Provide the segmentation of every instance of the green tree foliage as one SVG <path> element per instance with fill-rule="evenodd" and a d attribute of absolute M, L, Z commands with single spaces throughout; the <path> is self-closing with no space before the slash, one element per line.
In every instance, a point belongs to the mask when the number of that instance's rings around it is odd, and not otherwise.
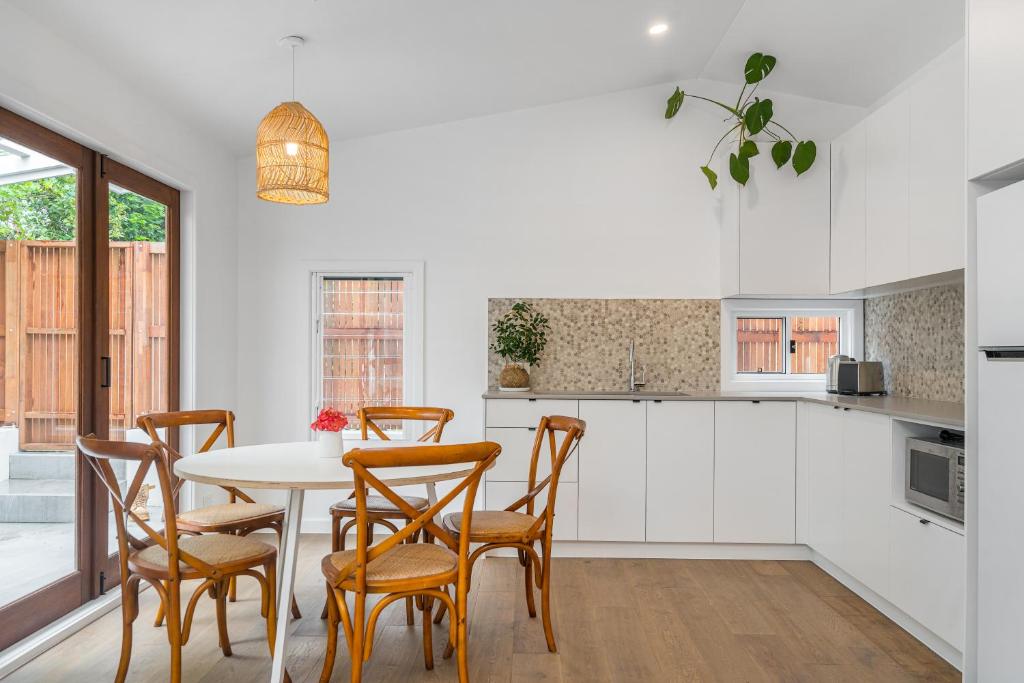
<path fill-rule="evenodd" d="M 75 239 L 76 219 L 76 175 L 66 175 L 4 185 L 0 185 L 0 240 L 36 240 L 59 241 Z M 165 206 L 131 192 L 110 192 L 109 240 L 114 241 L 138 241 L 161 242 L 165 240 Z"/>

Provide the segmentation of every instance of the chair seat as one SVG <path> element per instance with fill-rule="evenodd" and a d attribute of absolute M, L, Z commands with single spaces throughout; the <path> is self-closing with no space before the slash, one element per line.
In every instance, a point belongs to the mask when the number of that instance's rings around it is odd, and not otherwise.
<path fill-rule="evenodd" d="M 179 549 L 192 555 L 209 564 L 220 567 L 232 565 L 242 568 L 256 567 L 274 560 L 276 556 L 275 547 L 251 538 L 227 534 L 205 534 L 197 536 L 184 536 L 178 539 Z M 128 561 L 132 571 L 151 576 L 156 575 L 166 576 L 168 572 L 168 554 L 161 546 L 154 545 L 132 554 Z M 195 578 L 203 574 L 183 561 L 179 561 L 179 570 L 183 578 Z"/>
<path fill-rule="evenodd" d="M 402 518 L 406 517 L 393 502 L 382 496 L 368 495 L 367 500 L 367 513 L 374 514 L 391 515 Z M 356 498 L 351 498 L 335 504 L 330 509 L 333 514 L 337 513 L 346 516 L 354 516 L 356 509 Z M 428 509 L 429 505 L 428 499 L 414 496 L 402 496 L 403 500 L 417 511 L 423 511 Z"/>
<path fill-rule="evenodd" d="M 180 513 L 176 516 L 179 524 L 191 530 L 213 529 L 225 526 L 247 526 L 251 524 L 268 523 L 274 521 L 275 516 L 283 518 L 284 507 L 269 504 L 240 502 L 208 506 Z"/>
<path fill-rule="evenodd" d="M 474 511 L 471 518 L 470 539 L 474 542 L 484 542 L 520 539 L 536 523 L 538 518 L 524 513 L 509 511 Z M 457 535 L 461 532 L 462 513 L 450 513 L 443 518 L 443 527 L 452 533 Z"/>
<path fill-rule="evenodd" d="M 422 579 L 425 585 L 445 585 L 457 570 L 459 557 L 447 547 L 435 544 L 419 543 L 421 544 L 399 544 L 367 564 L 367 587 L 385 587 L 390 583 Z M 322 570 L 325 576 L 330 582 L 343 588 L 354 581 L 354 571 L 347 577 L 342 577 L 341 572 L 356 556 L 356 550 L 345 550 L 326 555 L 322 561 Z M 431 583 L 436 577 L 437 583 Z"/>

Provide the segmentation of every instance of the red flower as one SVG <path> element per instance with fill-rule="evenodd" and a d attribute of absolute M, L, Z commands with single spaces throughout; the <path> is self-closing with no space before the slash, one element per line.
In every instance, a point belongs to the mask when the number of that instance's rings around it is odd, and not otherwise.
<path fill-rule="evenodd" d="M 328 407 L 321 410 L 316 420 L 310 426 L 312 430 L 317 431 L 338 432 L 345 428 L 348 424 L 348 420 L 344 414 L 333 408 Z"/>

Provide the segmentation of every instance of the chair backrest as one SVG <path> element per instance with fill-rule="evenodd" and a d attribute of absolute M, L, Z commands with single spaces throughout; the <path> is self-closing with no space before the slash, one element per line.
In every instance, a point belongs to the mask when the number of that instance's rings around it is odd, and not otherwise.
<path fill-rule="evenodd" d="M 434 422 L 433 426 L 422 435 L 418 440 L 424 442 L 431 441 L 436 443 L 440 441 L 444 427 L 449 422 L 454 419 L 454 413 L 451 409 L 431 407 L 377 406 L 372 406 L 359 409 L 357 415 L 360 422 L 361 436 L 363 440 L 368 439 L 368 430 L 372 430 L 381 440 L 391 440 L 376 422 L 386 420 L 411 420 L 429 422 Z"/>
<path fill-rule="evenodd" d="M 110 493 L 116 525 L 122 577 L 128 577 L 127 560 L 132 549 L 139 550 L 155 544 L 161 546 L 168 554 L 168 568 L 172 581 L 180 575 L 179 561 L 183 561 L 208 576 L 214 575 L 215 568 L 178 547 L 176 522 L 174 513 L 174 493 L 169 470 L 171 460 L 166 445 L 161 442 L 146 444 L 118 441 L 112 441 L 80 436 L 76 440 L 78 448 Z M 164 531 L 158 531 L 141 519 L 131 508 L 151 468 L 156 471 L 165 514 Z M 118 478 L 111 464 L 113 460 L 138 463 L 138 467 L 126 491 L 122 491 Z M 131 535 L 128 529 L 129 519 L 146 533 L 148 539 L 141 539 Z"/>
<path fill-rule="evenodd" d="M 213 428 L 197 453 L 209 452 L 223 433 L 228 449 L 235 446 L 234 415 L 232 411 L 219 409 L 208 409 L 206 410 L 178 411 L 140 415 L 137 419 L 137 426 L 145 431 L 154 443 L 161 443 L 169 454 L 171 467 L 182 456 L 174 449 L 160 438 L 158 430 L 162 428 L 174 428 L 184 426 L 209 426 Z M 249 503 L 255 502 L 252 498 L 237 488 L 228 486 L 221 486 L 229 495 L 229 502 L 234 503 L 237 498 Z M 183 483 L 171 475 L 171 479 L 174 484 L 173 493 L 176 498 Z"/>
<path fill-rule="evenodd" d="M 357 588 L 365 591 L 367 563 L 409 538 L 420 529 L 425 529 L 459 555 L 459 571 L 468 570 L 468 554 L 471 518 L 477 489 L 484 473 L 502 451 L 500 445 L 493 442 L 480 442 L 468 444 L 432 445 L 397 448 L 354 449 L 345 454 L 342 462 L 353 470 L 354 478 L 357 539 L 355 557 L 339 574 L 346 578 L 355 570 Z M 402 467 L 458 464 L 465 462 L 468 471 L 445 496 L 423 511 L 416 510 L 389 486 L 381 481 L 373 471 Z M 379 544 L 369 547 L 367 502 L 368 488 L 372 488 L 397 506 L 409 520 L 399 532 L 390 536 Z M 433 521 L 443 508 L 464 491 L 465 495 L 459 538 L 455 538 Z"/>
<path fill-rule="evenodd" d="M 538 424 L 530 462 L 527 494 L 508 507 L 507 510 L 517 510 L 525 505 L 527 514 L 534 515 L 535 498 L 547 488 L 548 493 L 545 507 L 538 516 L 538 521 L 531 533 L 546 524 L 546 534 L 551 534 L 559 478 L 564 464 L 575 451 L 586 431 L 586 423 L 580 419 L 564 416 L 543 416 Z M 551 472 L 544 480 L 537 482 L 538 467 L 541 455 L 545 449 L 550 462 Z"/>

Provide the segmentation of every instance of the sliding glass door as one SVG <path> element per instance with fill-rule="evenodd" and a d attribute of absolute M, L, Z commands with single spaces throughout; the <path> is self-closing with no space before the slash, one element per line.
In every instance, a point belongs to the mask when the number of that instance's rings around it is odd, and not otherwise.
<path fill-rule="evenodd" d="M 0 576 L 0 650 L 115 585 L 109 557 L 110 525 L 108 495 L 74 449 L 75 435 L 91 433 L 112 438 L 139 438 L 133 423 L 139 412 L 176 408 L 177 386 L 178 192 L 10 112 L 0 109 L 0 332 Z"/>

